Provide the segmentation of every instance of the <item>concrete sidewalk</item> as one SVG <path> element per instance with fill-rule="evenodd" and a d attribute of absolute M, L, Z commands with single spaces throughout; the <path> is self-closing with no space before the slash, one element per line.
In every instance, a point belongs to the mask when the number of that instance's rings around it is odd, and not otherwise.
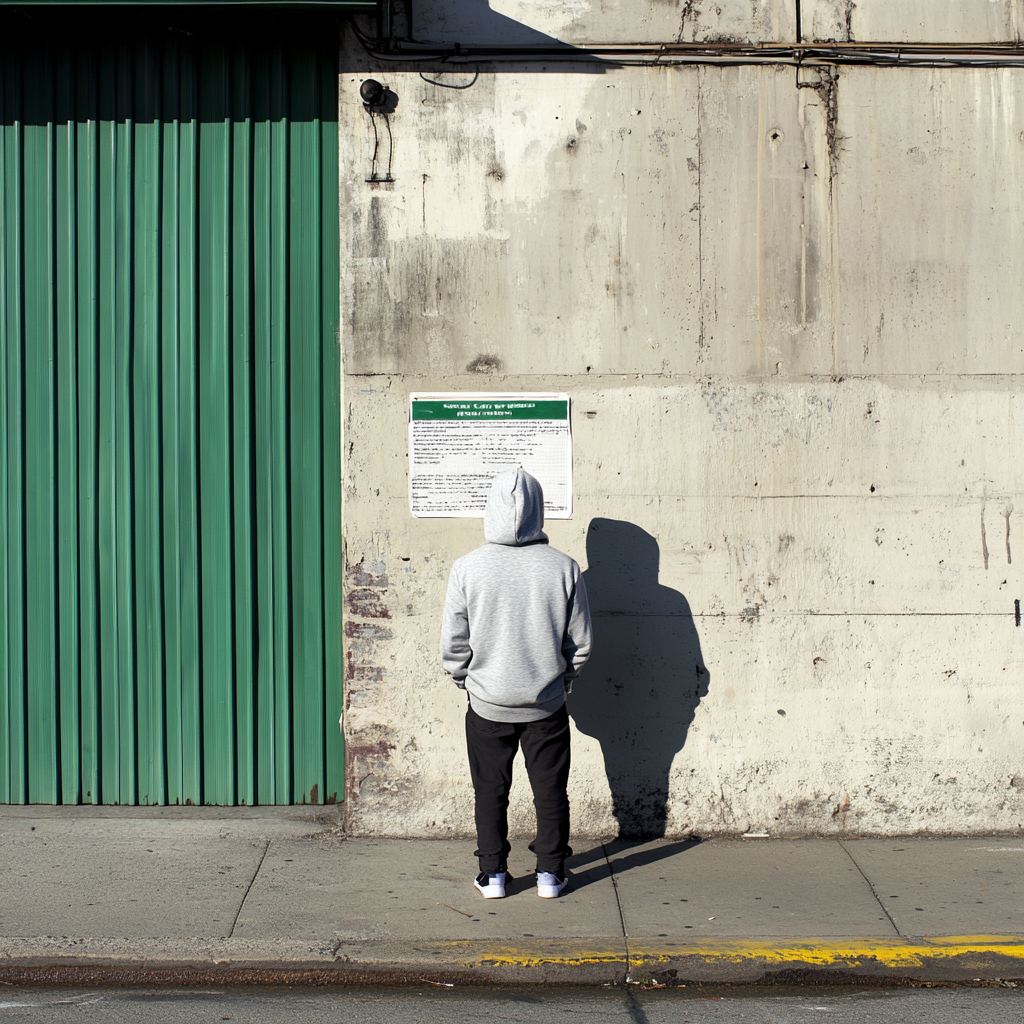
<path fill-rule="evenodd" d="M 438 983 L 553 981 L 585 983 L 733 981 L 848 975 L 944 981 L 1024 978 L 1024 837 L 741 839 L 637 843 L 576 840 L 570 892 L 556 901 L 536 898 L 526 840 L 516 843 L 510 867 L 516 878 L 505 901 L 485 901 L 473 890 L 473 841 L 345 839 L 333 808 L 79 808 L 6 807 L 1 813 L 0 970 L 9 981 L 49 968 L 103 971 L 190 972 L 240 980 L 268 971 L 334 982 L 425 979 Z"/>

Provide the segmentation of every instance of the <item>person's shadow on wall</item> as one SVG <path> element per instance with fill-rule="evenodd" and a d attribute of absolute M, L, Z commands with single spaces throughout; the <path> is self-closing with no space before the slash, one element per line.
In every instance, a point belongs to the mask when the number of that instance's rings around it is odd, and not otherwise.
<path fill-rule="evenodd" d="M 682 748 L 699 702 L 707 693 L 710 679 L 689 605 L 683 594 L 659 584 L 659 547 L 655 538 L 633 523 L 596 517 L 590 524 L 587 539 L 588 568 L 584 575 L 594 625 L 594 650 L 568 706 L 579 731 L 597 739 L 601 745 L 620 839 L 651 839 L 665 836 L 668 815 L 669 775 L 674 757 Z"/>

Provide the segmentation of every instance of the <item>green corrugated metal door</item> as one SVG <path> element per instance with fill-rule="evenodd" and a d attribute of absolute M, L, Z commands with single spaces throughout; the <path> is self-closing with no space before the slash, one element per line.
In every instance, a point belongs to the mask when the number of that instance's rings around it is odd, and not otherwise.
<path fill-rule="evenodd" d="M 98 33 L 5 34 L 1 42 L 0 229 L 0 686 L 0 801 L 14 803 L 287 803 L 342 798 L 340 591 L 337 106 L 333 32 L 224 31 L 213 24 L 168 30 L 164 20 Z"/>

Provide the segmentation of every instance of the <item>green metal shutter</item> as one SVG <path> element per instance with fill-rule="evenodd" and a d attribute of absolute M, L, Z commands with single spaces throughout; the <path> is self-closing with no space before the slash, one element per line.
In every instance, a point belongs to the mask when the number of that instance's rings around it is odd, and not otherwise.
<path fill-rule="evenodd" d="M 330 802 L 342 797 L 339 444 L 337 83 L 334 32 L 182 30 L 123 24 L 113 31 L 3 36 L 0 77 L 0 494 L 0 801 L 14 803 L 199 804 Z"/>

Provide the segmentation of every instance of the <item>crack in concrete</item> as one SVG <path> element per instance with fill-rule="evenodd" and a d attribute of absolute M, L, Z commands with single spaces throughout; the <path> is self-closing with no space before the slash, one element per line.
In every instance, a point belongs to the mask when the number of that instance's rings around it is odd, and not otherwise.
<path fill-rule="evenodd" d="M 705 326 L 705 303 L 703 265 L 704 261 L 703 248 L 702 161 L 702 88 L 705 69 L 699 67 L 697 76 L 697 241 L 698 295 L 699 328 L 698 343 L 697 367 L 700 368 L 704 361 L 706 341 Z"/>
<path fill-rule="evenodd" d="M 626 933 L 625 923 L 622 905 L 618 890 L 616 877 L 606 845 L 602 843 L 602 851 L 605 857 L 608 868 L 620 921 L 620 926 L 625 948 L 626 968 L 626 979 L 628 979 L 632 964 L 628 937 Z"/>
<path fill-rule="evenodd" d="M 861 868 L 846 845 L 842 840 L 837 840 L 840 846 L 850 859 L 868 886 L 872 894 L 896 933 L 899 937 L 904 937 L 887 909 L 879 897 L 873 885 Z"/>
<path fill-rule="evenodd" d="M 234 938 L 234 932 L 242 910 L 249 894 L 262 867 L 271 844 L 272 840 L 267 840 L 263 853 L 243 896 L 241 901 L 230 931 L 227 938 Z"/>
<path fill-rule="evenodd" d="M 693 17 L 694 22 L 696 22 L 700 13 L 697 9 L 701 0 L 686 0 L 682 9 L 676 43 L 683 43 L 687 19 Z M 696 26 L 695 24 L 694 41 L 696 41 Z"/>

